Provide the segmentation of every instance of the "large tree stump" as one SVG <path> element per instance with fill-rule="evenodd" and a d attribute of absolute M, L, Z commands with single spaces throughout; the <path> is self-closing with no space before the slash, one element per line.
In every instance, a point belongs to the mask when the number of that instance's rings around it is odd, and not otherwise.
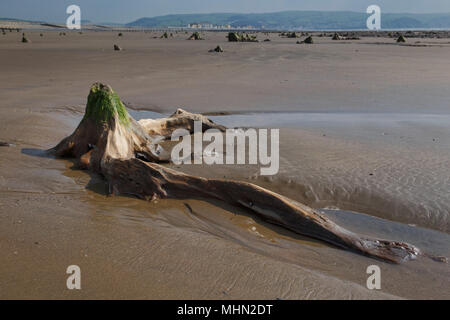
<path fill-rule="evenodd" d="M 62 141 L 50 151 L 58 156 L 76 158 L 82 167 L 103 175 L 109 184 L 109 189 L 112 194 L 125 194 L 144 199 L 201 197 L 209 199 L 217 199 L 232 205 L 244 207 L 267 222 L 279 225 L 294 232 L 321 240 L 336 246 L 386 261 L 397 263 L 417 257 L 420 253 L 419 249 L 408 243 L 374 239 L 356 234 L 345 229 L 336 224 L 317 211 L 273 192 L 250 183 L 230 180 L 208 179 L 185 174 L 158 164 L 170 160 L 168 154 L 156 142 L 155 136 L 168 137 L 173 130 L 183 128 L 192 133 L 194 120 L 203 120 L 203 130 L 210 128 L 225 129 L 215 124 L 205 117 L 179 110 L 169 118 L 154 120 L 150 119 L 137 122 L 131 117 L 115 92 L 107 85 L 96 83 L 91 87 L 84 117 L 74 133 Z"/>

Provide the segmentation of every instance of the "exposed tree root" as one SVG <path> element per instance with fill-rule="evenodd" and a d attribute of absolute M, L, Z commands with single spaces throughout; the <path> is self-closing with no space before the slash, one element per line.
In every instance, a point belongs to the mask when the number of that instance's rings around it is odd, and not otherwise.
<path fill-rule="evenodd" d="M 284 227 L 296 233 L 322 240 L 342 248 L 348 249 L 374 257 L 396 263 L 413 258 L 419 254 L 419 250 L 413 246 L 406 243 L 372 239 L 360 236 L 342 228 L 318 212 L 306 206 L 302 205 L 280 195 L 250 183 L 228 180 L 207 179 L 184 174 L 154 163 L 149 163 L 136 159 L 123 160 L 113 159 L 103 166 L 103 174 L 109 183 L 111 194 L 126 194 L 149 200 L 161 198 L 179 198 L 200 197 L 218 199 L 230 204 L 245 207 L 264 220 Z"/>
<path fill-rule="evenodd" d="M 50 151 L 58 156 L 75 157 L 83 167 L 102 174 L 108 182 L 111 194 L 126 194 L 149 200 L 160 198 L 180 198 L 200 197 L 220 200 L 229 204 L 245 207 L 265 221 L 282 226 L 296 233 L 319 239 L 336 246 L 376 258 L 395 263 L 413 259 L 420 254 L 420 250 L 412 245 L 402 242 L 373 239 L 353 233 L 339 226 L 317 211 L 278 194 L 250 183 L 230 180 L 207 179 L 185 174 L 156 163 L 170 160 L 168 154 L 156 144 L 154 136 L 168 137 L 175 129 L 182 128 L 192 132 L 194 120 L 203 120 L 203 130 L 210 128 L 225 129 L 203 116 L 189 113 L 180 109 L 168 118 L 157 120 L 142 120 L 137 122 L 129 115 L 113 90 L 108 86 L 96 83 L 91 89 L 85 116 L 73 134 L 63 140 Z M 110 116 L 101 116 L 105 111 Z"/>
<path fill-rule="evenodd" d="M 177 129 L 184 129 L 192 133 L 194 132 L 194 121 L 202 121 L 202 130 L 204 131 L 208 129 L 217 129 L 224 132 L 226 128 L 223 126 L 215 123 L 208 118 L 202 115 L 198 114 L 194 114 L 186 111 L 182 109 L 177 109 L 171 116 L 167 118 L 155 119 L 143 119 L 138 122 L 147 133 L 152 136 L 160 136 L 164 138 L 169 138 L 173 132 Z"/>

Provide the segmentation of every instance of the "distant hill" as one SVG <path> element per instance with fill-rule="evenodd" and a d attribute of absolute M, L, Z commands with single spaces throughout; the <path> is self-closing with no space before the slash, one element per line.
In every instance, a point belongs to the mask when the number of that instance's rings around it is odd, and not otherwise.
<path fill-rule="evenodd" d="M 34 23 L 46 23 L 43 21 L 39 21 L 27 20 L 12 18 L 8 18 L 0 17 L 0 20 L 4 21 L 17 22 Z"/>
<path fill-rule="evenodd" d="M 185 27 L 189 24 L 199 23 L 203 24 L 224 25 L 230 25 L 234 27 L 252 26 L 256 28 L 275 29 L 300 29 L 319 30 L 362 29 L 366 29 L 366 20 L 369 15 L 365 13 L 345 11 L 286 11 L 282 12 L 254 14 L 226 13 L 198 14 L 180 14 L 161 16 L 149 18 L 142 18 L 128 24 L 126 26 L 135 27 Z M 450 13 L 432 14 L 382 13 L 382 29 L 414 29 L 429 28 L 450 29 Z"/>

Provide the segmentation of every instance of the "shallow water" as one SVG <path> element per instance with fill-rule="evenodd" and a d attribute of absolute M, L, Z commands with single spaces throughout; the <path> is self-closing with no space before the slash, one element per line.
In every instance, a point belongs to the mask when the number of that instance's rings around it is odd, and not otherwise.
<path fill-rule="evenodd" d="M 213 121 L 231 127 L 281 128 L 281 145 L 280 156 L 282 160 L 280 174 L 270 178 L 257 177 L 254 182 L 298 200 L 311 200 L 306 197 L 296 197 L 295 189 L 299 190 L 304 182 L 299 182 L 314 165 L 321 170 L 309 179 L 315 206 L 326 205 L 334 207 L 356 207 L 365 208 L 367 213 L 394 220 L 407 221 L 409 225 L 350 211 L 321 209 L 323 213 L 339 224 L 355 232 L 375 237 L 410 242 L 430 254 L 450 256 L 450 236 L 446 233 L 418 227 L 414 224 L 429 226 L 424 220 L 424 215 L 417 204 L 427 208 L 429 220 L 437 223 L 436 229 L 448 230 L 448 206 L 450 202 L 447 194 L 449 178 L 447 171 L 450 139 L 450 115 L 424 114 L 372 114 L 350 113 L 274 113 L 233 114 L 210 117 Z M 210 215 L 222 210 L 191 201 L 184 219 L 191 217 L 182 223 L 179 214 L 165 216 L 171 225 L 199 229 L 239 243 L 260 253 L 322 272 L 335 277 L 363 284 L 365 277 L 361 272 L 373 260 L 332 248 L 320 242 L 296 235 L 265 223 L 245 214 L 231 222 Z M 384 276 L 383 281 L 386 292 L 403 297 L 447 297 L 450 275 L 448 265 L 422 258 L 399 267 L 381 263 Z M 371 182 L 359 172 L 348 172 L 345 184 L 354 184 L 355 192 L 350 192 L 351 196 L 338 191 L 342 184 L 334 187 L 332 178 L 326 176 L 336 174 L 331 165 L 341 165 L 340 170 L 346 170 L 347 166 L 365 168 L 376 173 L 378 182 Z M 313 154 L 310 149 L 311 159 L 299 158 L 298 154 L 303 152 L 303 145 L 292 141 L 309 139 L 308 143 L 316 144 Z M 330 159 L 326 157 L 329 172 L 325 171 L 320 148 L 329 153 L 330 143 L 343 148 Z M 339 159 L 340 154 L 354 152 L 359 161 Z M 386 191 L 392 188 L 391 199 L 384 198 L 380 186 Z M 330 200 L 328 193 L 314 191 L 324 185 L 333 196 Z M 135 114 L 139 119 L 158 115 L 146 113 Z M 389 172 L 382 176 L 380 167 L 390 167 Z M 434 166 L 427 167 L 430 162 L 439 163 L 439 172 Z M 233 177 L 248 178 L 237 170 Z M 217 170 L 217 176 L 233 168 Z M 194 173 L 205 171 L 192 169 Z M 388 179 L 399 175 L 399 179 Z M 364 195 L 364 187 L 369 195 Z M 402 208 L 410 206 L 408 211 Z"/>
<path fill-rule="evenodd" d="M 362 212 L 388 219 L 450 232 L 450 174 L 448 170 L 450 166 L 450 115 L 444 114 L 328 113 L 275 112 L 269 113 L 235 114 L 210 117 L 216 122 L 231 127 L 280 128 L 280 169 L 277 175 L 269 177 L 260 177 L 251 170 L 251 174 L 245 173 L 248 168 L 241 169 L 241 175 L 265 186 L 269 186 L 297 200 L 318 208 L 328 206 Z"/>
<path fill-rule="evenodd" d="M 402 123 L 429 125 L 441 127 L 447 127 L 450 120 L 450 114 L 402 113 L 372 113 L 366 112 L 362 113 L 342 112 L 337 113 L 333 112 L 263 112 L 259 113 L 249 113 L 231 114 L 208 116 L 213 120 L 229 127 L 247 127 L 251 125 L 254 127 L 277 127 L 281 128 L 294 127 L 310 128 L 327 127 L 331 125 L 332 127 L 347 126 L 352 123 L 355 127 L 372 125 L 381 128 L 391 128 L 396 127 Z"/>
<path fill-rule="evenodd" d="M 280 128 L 280 169 L 278 174 L 268 177 L 260 177 L 256 169 L 249 166 L 215 166 L 211 170 L 220 176 L 229 174 L 230 169 L 234 170 L 235 177 L 247 179 L 291 197 L 316 208 L 331 206 L 365 213 L 388 219 L 449 232 L 450 228 L 450 181 L 450 114 L 374 113 L 344 113 L 274 112 L 225 114 L 209 117 L 214 121 L 230 128 L 240 127 L 247 128 Z M 132 115 L 137 119 L 162 117 L 168 116 L 149 111 L 132 111 Z M 196 174 L 203 172 L 202 168 L 182 168 Z"/>

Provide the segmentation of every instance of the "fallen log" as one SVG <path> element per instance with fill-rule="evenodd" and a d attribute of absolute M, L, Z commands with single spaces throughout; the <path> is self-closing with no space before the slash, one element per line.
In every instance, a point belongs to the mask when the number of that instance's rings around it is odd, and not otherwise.
<path fill-rule="evenodd" d="M 204 124 L 204 130 L 211 127 L 225 129 L 203 116 L 190 113 L 180 109 L 168 118 L 156 120 L 149 119 L 137 122 L 130 116 L 117 94 L 107 85 L 97 83 L 91 86 L 84 117 L 72 135 L 64 139 L 55 147 L 48 151 L 57 156 L 77 158 L 81 167 L 100 173 L 108 181 L 110 194 L 131 195 L 142 199 L 151 200 L 162 198 L 182 199 L 196 197 L 219 200 L 232 205 L 244 207 L 266 221 L 281 226 L 294 232 L 321 240 L 338 247 L 390 262 L 397 263 L 415 258 L 422 253 L 415 246 L 402 242 L 374 239 L 356 234 L 341 227 L 319 212 L 276 193 L 250 183 L 232 180 L 210 179 L 185 174 L 157 163 L 170 161 L 168 154 L 157 142 L 161 140 L 154 136 L 168 136 L 174 129 L 183 128 L 192 133 L 194 121 L 200 119 Z"/>

